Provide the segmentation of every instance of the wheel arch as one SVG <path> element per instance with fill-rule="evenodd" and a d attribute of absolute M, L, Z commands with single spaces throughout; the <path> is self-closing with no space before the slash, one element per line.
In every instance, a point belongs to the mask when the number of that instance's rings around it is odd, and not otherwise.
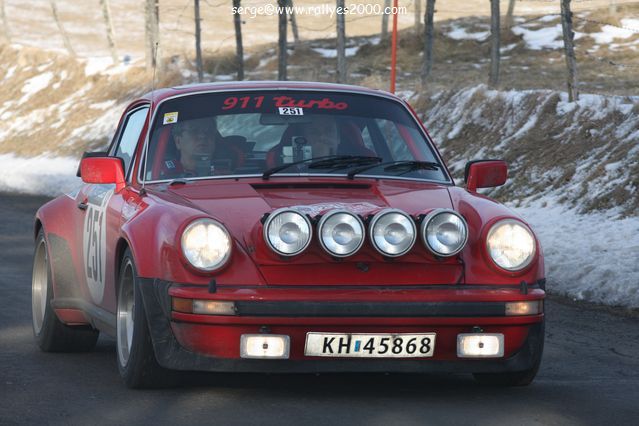
<path fill-rule="evenodd" d="M 34 222 L 34 240 L 37 239 L 39 233 L 42 228 L 43 230 L 43 225 L 41 220 L 37 216 Z"/>
<path fill-rule="evenodd" d="M 116 299 L 119 291 L 120 279 L 120 272 L 124 255 L 124 254 L 128 248 L 132 252 L 131 246 L 126 238 L 120 237 L 117 242 L 116 245 L 114 257 L 114 278 Z"/>

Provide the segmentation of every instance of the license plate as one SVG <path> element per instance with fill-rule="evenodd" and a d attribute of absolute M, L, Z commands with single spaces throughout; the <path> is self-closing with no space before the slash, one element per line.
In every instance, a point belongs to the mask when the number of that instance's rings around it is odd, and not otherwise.
<path fill-rule="evenodd" d="M 340 357 L 375 358 L 398 358 L 421 357 L 433 357 L 436 333 L 408 334 L 355 334 L 333 333 L 320 333 L 310 332 L 306 335 L 305 356 Z"/>

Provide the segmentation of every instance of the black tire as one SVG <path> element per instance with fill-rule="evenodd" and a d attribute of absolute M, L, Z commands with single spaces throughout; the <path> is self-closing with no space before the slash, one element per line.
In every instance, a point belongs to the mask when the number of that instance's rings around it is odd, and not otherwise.
<path fill-rule="evenodd" d="M 176 385 L 177 373 L 159 366 L 155 355 L 142 298 L 137 279 L 137 269 L 131 251 L 127 248 L 123 256 L 118 281 L 118 286 L 116 340 L 116 358 L 120 374 L 127 387 L 139 389 L 144 388 L 162 388 Z"/>
<path fill-rule="evenodd" d="M 36 343 L 43 352 L 82 352 L 91 351 L 96 345 L 99 335 L 99 331 L 94 329 L 90 326 L 68 326 L 60 321 L 51 305 L 53 297 L 52 274 L 44 232 L 42 228 L 37 235 L 34 256 L 32 279 L 32 327 Z"/>
<path fill-rule="evenodd" d="M 539 339 L 534 339 L 534 342 L 528 344 L 538 347 L 531 348 L 535 356 L 533 365 L 530 369 L 518 372 L 500 373 L 474 373 L 473 375 L 476 381 L 483 385 L 492 386 L 509 386 L 513 387 L 518 386 L 526 386 L 532 383 L 536 376 L 540 367 L 544 344 L 544 336 L 545 328 L 544 323 L 542 323 L 540 335 Z"/>

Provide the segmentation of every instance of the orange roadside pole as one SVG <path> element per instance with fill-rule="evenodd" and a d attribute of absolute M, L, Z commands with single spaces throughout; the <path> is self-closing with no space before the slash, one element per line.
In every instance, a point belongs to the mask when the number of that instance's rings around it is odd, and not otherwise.
<path fill-rule="evenodd" d="M 398 18 L 397 14 L 398 6 L 398 0 L 394 0 L 393 5 L 393 26 L 392 30 L 391 51 L 391 73 L 390 92 L 394 94 L 395 93 L 396 77 L 396 67 L 397 45 L 397 32 Z"/>

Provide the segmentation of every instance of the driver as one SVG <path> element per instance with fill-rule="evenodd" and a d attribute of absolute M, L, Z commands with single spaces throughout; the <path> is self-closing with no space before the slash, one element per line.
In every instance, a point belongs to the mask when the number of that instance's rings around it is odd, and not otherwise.
<path fill-rule="evenodd" d="M 165 161 L 160 172 L 161 178 L 191 177 L 204 176 L 229 172 L 231 168 L 231 159 L 220 148 L 220 137 L 213 119 L 209 118 L 202 118 L 175 123 L 170 131 L 178 153 L 178 158 Z"/>

